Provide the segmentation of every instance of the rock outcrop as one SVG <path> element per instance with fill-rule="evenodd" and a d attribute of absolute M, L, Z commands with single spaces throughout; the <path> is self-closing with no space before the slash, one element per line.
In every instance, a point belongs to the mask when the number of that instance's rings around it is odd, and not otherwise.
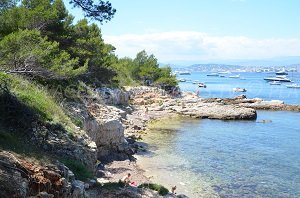
<path fill-rule="evenodd" d="M 156 88 L 146 88 L 140 87 L 129 91 L 133 92 L 133 104 L 138 105 L 145 105 L 145 113 L 150 112 L 161 112 L 161 114 L 170 113 L 197 118 L 221 119 L 224 120 L 253 120 L 257 118 L 257 112 L 252 108 L 244 107 L 240 106 L 236 103 L 226 104 L 222 103 L 222 99 L 202 99 L 197 96 L 194 93 L 184 92 L 181 97 L 173 97 L 164 93 L 165 92 Z"/>
<path fill-rule="evenodd" d="M 124 136 L 124 127 L 122 121 L 126 116 L 126 112 L 119 108 L 100 103 L 99 97 L 90 102 L 85 104 L 75 103 L 69 103 L 67 104 L 69 111 L 74 112 L 74 116 L 79 117 L 82 121 L 82 128 L 93 142 L 95 142 L 97 149 L 97 158 L 103 160 L 108 157 L 124 158 L 128 158 L 128 154 L 130 153 L 130 150 Z"/>
<path fill-rule="evenodd" d="M 128 105 L 128 104 L 130 97 L 130 93 L 126 91 L 119 89 L 101 88 L 96 89 L 96 91 L 99 95 L 101 99 L 105 104 L 112 105 Z"/>
<path fill-rule="evenodd" d="M 241 107 L 245 107 L 254 109 L 259 110 L 263 110 L 282 111 L 293 111 L 300 112 L 300 105 L 292 104 L 284 104 L 284 102 L 279 100 L 276 100 L 266 101 L 259 98 L 247 99 L 246 95 L 242 95 L 234 98 L 217 98 L 203 99 L 202 101 L 206 103 L 217 103 L 226 105 L 230 105 L 234 104 L 239 106 Z"/>
<path fill-rule="evenodd" d="M 48 129 L 44 126 L 40 127 L 34 128 L 33 132 L 31 136 L 30 141 L 40 147 L 45 151 L 62 157 L 67 158 L 73 159 L 79 161 L 86 166 L 89 170 L 94 171 L 94 166 L 97 160 L 97 148 L 94 142 L 84 132 L 79 130 L 75 131 L 70 135 L 59 126 L 55 127 L 55 126 L 50 128 L 52 129 Z"/>
<path fill-rule="evenodd" d="M 0 151 L 0 197 L 16 197 L 20 198 L 24 197 L 47 197 L 51 198 L 70 197 L 81 197 L 79 195 L 85 195 L 85 188 L 79 190 L 75 187 L 77 186 L 73 183 L 79 183 L 75 178 L 73 173 L 63 164 L 59 162 L 43 164 L 26 160 L 19 156 L 15 154 L 8 152 L 4 151 Z"/>

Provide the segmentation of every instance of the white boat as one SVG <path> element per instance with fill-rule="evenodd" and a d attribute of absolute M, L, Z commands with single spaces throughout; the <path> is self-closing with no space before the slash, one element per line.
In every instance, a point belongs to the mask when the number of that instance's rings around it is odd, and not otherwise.
<path fill-rule="evenodd" d="M 186 82 L 186 79 L 179 79 L 180 82 Z"/>
<path fill-rule="evenodd" d="M 210 73 L 212 74 L 207 74 L 207 76 L 219 76 L 219 74 L 217 73 Z"/>
<path fill-rule="evenodd" d="M 206 88 L 207 86 L 203 83 L 198 83 L 198 87 L 201 87 Z"/>
<path fill-rule="evenodd" d="M 232 76 L 229 76 L 229 78 L 240 78 L 240 74 Z"/>
<path fill-rule="evenodd" d="M 230 74 L 232 72 L 228 71 L 221 71 L 223 72 L 218 72 L 218 74 Z"/>
<path fill-rule="evenodd" d="M 285 76 L 276 76 L 274 77 L 265 77 L 264 80 L 269 81 L 275 81 L 286 82 L 290 82 L 292 81 Z"/>
<path fill-rule="evenodd" d="M 295 83 L 288 85 L 285 86 L 288 88 L 300 88 L 300 85 L 299 85 Z"/>
<path fill-rule="evenodd" d="M 273 81 L 268 84 L 272 85 L 281 85 L 280 81 Z"/>
<path fill-rule="evenodd" d="M 286 69 L 283 69 L 281 70 L 277 72 L 276 71 L 276 75 L 288 75 L 288 73 L 284 70 Z"/>
<path fill-rule="evenodd" d="M 200 83 L 199 82 L 199 80 L 195 80 L 191 83 L 196 84 Z"/>
<path fill-rule="evenodd" d="M 236 92 L 244 92 L 248 91 L 244 88 L 242 88 L 236 87 L 238 88 L 233 88 L 233 91 Z"/>

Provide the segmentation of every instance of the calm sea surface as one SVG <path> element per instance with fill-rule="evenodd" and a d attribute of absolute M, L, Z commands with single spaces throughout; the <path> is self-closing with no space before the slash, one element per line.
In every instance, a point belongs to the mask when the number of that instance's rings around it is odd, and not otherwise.
<path fill-rule="evenodd" d="M 208 73 L 195 72 L 190 75 L 178 75 L 178 79 L 182 78 L 188 81 L 180 83 L 181 89 L 185 91 L 195 91 L 199 89 L 201 97 L 207 98 L 212 97 L 233 97 L 241 94 L 241 92 L 233 92 L 232 89 L 238 87 L 247 89 L 247 92 L 243 93 L 249 98 L 256 98 L 256 97 L 268 100 L 282 100 L 286 103 L 291 104 L 300 104 L 300 89 L 288 88 L 285 86 L 292 83 L 283 83 L 280 85 L 271 85 L 262 78 L 269 76 L 274 76 L 274 73 L 242 73 L 222 74 L 227 76 L 223 78 L 219 77 L 212 77 L 206 76 Z M 289 73 L 288 77 L 296 83 L 300 84 L 300 73 L 293 72 L 295 73 Z M 198 81 L 203 82 L 207 85 L 207 88 L 200 88 L 195 84 L 191 83 L 196 80 L 200 80 Z M 229 78 L 227 77 L 236 75 L 239 74 L 241 78 L 237 79 L 233 78 Z"/>
<path fill-rule="evenodd" d="M 151 126 L 151 132 L 145 136 L 144 141 L 148 144 L 150 152 L 143 156 L 143 167 L 147 170 L 149 175 L 167 186 L 177 185 L 178 192 L 184 193 L 192 197 L 300 197 L 300 113 L 292 112 L 282 112 L 258 111 L 258 120 L 273 120 L 269 123 L 260 123 L 256 121 L 231 121 L 187 119 L 175 119 L 163 120 Z M 300 89 L 287 89 L 284 84 L 277 86 L 272 86 L 261 79 L 267 74 L 255 73 L 241 73 L 245 80 L 213 77 L 206 77 L 206 74 L 197 73 L 183 77 L 194 80 L 199 80 L 206 83 L 208 87 L 200 90 L 200 96 L 205 97 L 231 97 L 237 94 L 230 91 L 235 87 L 247 88 L 247 97 L 259 97 L 265 99 L 278 99 L 290 103 L 300 103 Z M 180 85 L 183 90 L 195 91 L 196 85 L 185 82 Z M 297 81 L 296 74 L 294 80 Z"/>

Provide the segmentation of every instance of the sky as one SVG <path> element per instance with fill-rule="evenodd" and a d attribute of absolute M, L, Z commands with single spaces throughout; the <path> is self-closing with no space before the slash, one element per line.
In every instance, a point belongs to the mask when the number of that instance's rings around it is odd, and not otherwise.
<path fill-rule="evenodd" d="M 134 57 L 139 51 L 144 50 L 149 54 L 153 54 L 158 58 L 159 62 L 170 63 L 191 63 L 225 62 L 247 60 L 277 59 L 281 57 L 291 57 L 300 56 L 300 0 L 184 0 L 109 0 L 117 11 L 113 19 L 107 23 L 99 24 L 105 42 L 112 44 L 116 47 L 116 54 L 120 57 Z M 83 17 L 81 12 L 77 9 L 72 9 L 68 6 L 70 13 L 75 16 L 77 20 Z"/>

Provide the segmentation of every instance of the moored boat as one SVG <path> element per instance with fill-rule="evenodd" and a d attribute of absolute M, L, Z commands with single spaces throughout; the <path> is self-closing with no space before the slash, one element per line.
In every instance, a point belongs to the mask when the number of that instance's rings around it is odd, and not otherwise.
<path fill-rule="evenodd" d="M 273 81 L 286 82 L 290 82 L 292 81 L 285 76 L 276 76 L 274 77 L 265 77 L 264 80 L 269 81 Z"/>
<path fill-rule="evenodd" d="M 300 88 L 300 85 L 299 85 L 295 83 L 288 85 L 285 86 L 288 88 Z"/>
<path fill-rule="evenodd" d="M 198 83 L 198 87 L 201 87 L 206 88 L 207 86 L 203 83 Z"/>
<path fill-rule="evenodd" d="M 236 87 L 238 88 L 233 88 L 233 91 L 236 92 L 244 92 L 248 91 L 244 88 L 242 88 Z"/>
<path fill-rule="evenodd" d="M 240 74 L 236 74 L 238 75 L 229 76 L 229 78 L 240 78 Z"/>
<path fill-rule="evenodd" d="M 211 74 L 207 74 L 207 76 L 219 76 L 219 74 L 217 73 L 209 73 Z"/>
<path fill-rule="evenodd" d="M 281 70 L 277 72 L 276 71 L 276 75 L 288 75 L 288 73 L 284 70 L 286 69 L 283 69 Z"/>

